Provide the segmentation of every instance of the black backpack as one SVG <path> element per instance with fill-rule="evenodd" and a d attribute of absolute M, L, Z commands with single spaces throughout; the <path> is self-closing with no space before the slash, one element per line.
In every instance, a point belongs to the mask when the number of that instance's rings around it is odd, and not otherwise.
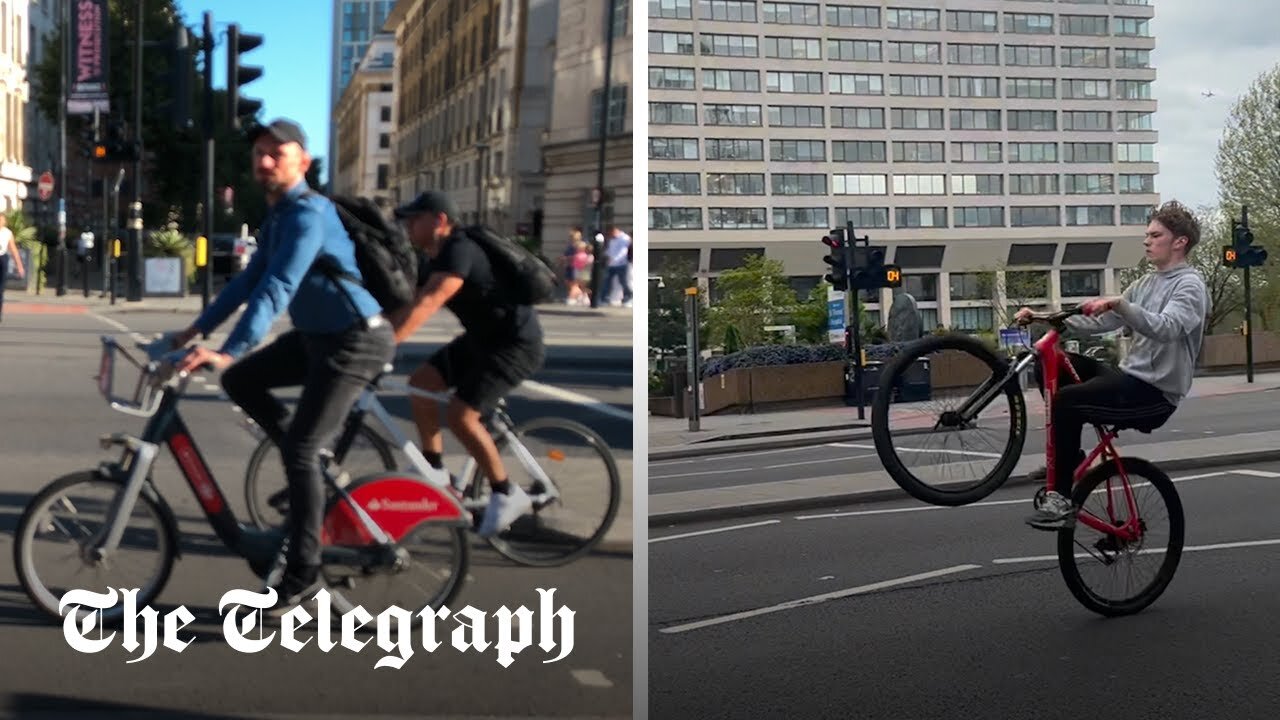
<path fill-rule="evenodd" d="M 365 197 L 331 196 L 339 217 L 355 247 L 355 258 L 365 287 L 381 306 L 384 314 L 390 314 L 414 302 L 418 273 L 418 254 L 401 227 L 387 217 L 371 199 Z M 332 277 L 338 276 L 354 281 L 354 277 L 337 269 L 331 258 L 326 255 L 320 267 Z"/>
<path fill-rule="evenodd" d="M 489 260 L 503 296 L 517 305 L 535 305 L 552 301 L 557 297 L 557 289 L 560 284 L 560 278 L 546 263 L 523 246 L 483 225 L 472 225 L 462 228 L 463 233 L 479 245 Z"/>

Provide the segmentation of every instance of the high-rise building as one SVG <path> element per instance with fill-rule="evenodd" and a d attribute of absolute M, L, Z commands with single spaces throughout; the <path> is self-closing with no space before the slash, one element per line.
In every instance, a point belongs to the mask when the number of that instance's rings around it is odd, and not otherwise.
<path fill-rule="evenodd" d="M 381 33 L 369 45 L 362 63 L 344 90 L 334 112 L 338 134 L 337 150 L 330 175 L 332 191 L 336 194 L 370 197 L 392 203 L 394 199 L 390 181 L 391 156 L 391 139 L 395 128 L 393 81 L 395 42 L 393 34 Z"/>
<path fill-rule="evenodd" d="M 380 31 L 395 4 L 395 0 L 334 0 L 333 11 L 333 31 L 331 61 L 330 109 L 335 108 L 345 89 L 366 53 L 369 44 Z M 333 174 L 332 167 L 337 156 L 337 120 L 331 117 L 329 150 L 325 170 L 332 183 Z"/>
<path fill-rule="evenodd" d="M 693 265 L 715 299 L 715 276 L 757 253 L 780 261 L 803 298 L 827 271 L 822 235 L 849 222 L 904 269 L 904 290 L 916 297 L 928 330 L 939 324 L 958 330 L 990 330 L 1014 304 L 1053 308 L 1116 290 L 1115 270 L 1138 264 L 1149 208 L 1158 202 L 1151 29 L 1152 0 L 957 0 L 814 3 L 743 0 L 651 0 L 649 5 L 649 230 L 651 270 L 672 260 Z M 874 318 L 893 297 L 886 289 L 863 296 Z"/>

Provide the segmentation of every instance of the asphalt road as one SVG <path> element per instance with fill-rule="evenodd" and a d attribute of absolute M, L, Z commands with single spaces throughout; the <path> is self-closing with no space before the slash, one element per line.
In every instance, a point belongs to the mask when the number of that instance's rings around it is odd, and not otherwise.
<path fill-rule="evenodd" d="M 649 464 L 649 493 L 653 494 L 817 477 L 844 473 L 851 474 L 880 470 L 883 466 L 876 453 L 874 442 L 868 431 L 863 438 L 813 446 L 653 462 Z M 1280 429 L 1280 415 L 1275 412 L 1280 391 L 1260 392 L 1189 398 L 1166 425 L 1148 434 L 1130 430 L 1122 432 L 1118 443 L 1121 449 L 1145 444 Z M 967 446 L 945 439 L 942 434 L 905 436 L 899 439 L 895 448 L 918 447 L 925 450 L 960 449 L 999 454 L 1003 451 L 994 432 L 967 441 Z M 1029 406 L 1029 430 L 1022 456 L 1043 457 L 1045 441 L 1042 413 L 1031 415 Z M 954 463 L 956 480 L 972 479 L 989 468 L 992 460 L 983 460 L 983 466 L 964 469 L 958 462 Z M 937 456 L 926 453 L 909 467 L 942 462 Z M 1007 433 L 1007 419 L 1002 426 Z"/>
<path fill-rule="evenodd" d="M 490 615 L 501 606 L 538 608 L 537 588 L 555 588 L 555 603 L 574 610 L 574 646 L 568 657 L 556 662 L 535 645 L 503 670 L 493 650 L 460 652 L 447 645 L 430 654 L 420 649 L 401 670 L 373 667 L 383 653 L 374 642 L 363 651 L 318 652 L 313 642 L 297 655 L 276 645 L 261 654 L 241 654 L 224 643 L 217 601 L 227 589 L 256 587 L 243 561 L 228 556 L 213 536 L 172 459 L 167 454 L 156 464 L 156 482 L 180 518 L 185 554 L 156 606 L 162 613 L 180 603 L 196 613 L 198 640 L 180 654 L 162 649 L 147 661 L 129 665 L 118 643 L 101 655 L 81 655 L 69 648 L 59 627 L 34 613 L 7 559 L 0 567 L 0 712 L 24 715 L 40 709 L 73 710 L 96 717 L 123 710 L 183 711 L 187 717 L 230 718 L 271 714 L 432 717 L 495 716 L 629 716 L 632 701 L 631 648 L 632 567 L 629 552 L 602 552 L 560 569 L 520 568 L 474 541 L 470 577 L 453 608 L 470 605 Z M 97 448 L 97 436 L 113 431 L 139 432 L 143 421 L 111 411 L 94 390 L 100 334 L 117 332 L 90 315 L 31 315 L 6 312 L 0 343 L 5 362 L 0 381 L 0 459 L 0 553 L 10 558 L 13 528 L 30 495 L 53 478 L 112 457 Z M 618 459 L 627 489 L 620 518 L 630 515 L 631 424 L 584 402 L 630 411 L 630 376 L 586 369 L 572 373 L 549 371 L 536 378 L 546 389 L 522 388 L 510 401 L 516 419 L 552 411 L 586 422 L 606 436 Z M 243 513 L 242 477 L 254 440 L 235 424 L 239 416 L 213 392 L 197 389 L 181 406 L 197 442 L 237 513 Z M 134 312 L 117 318 L 139 332 L 174 328 L 172 315 Z M 450 439 L 445 450 L 451 468 L 462 463 Z M 409 432 L 407 405 L 389 401 Z M 490 620 L 489 642 L 497 630 Z"/>
<path fill-rule="evenodd" d="M 1055 560 L 1055 536 L 1024 526 L 1031 490 L 1004 489 L 977 505 L 946 510 L 909 501 L 687 526 L 650 537 L 649 654 L 651 716 L 666 718 L 1022 718 L 1274 718 L 1280 708 L 1280 692 L 1273 680 L 1280 668 L 1274 640 L 1280 633 L 1275 597 L 1280 593 L 1280 539 L 1273 508 L 1280 502 L 1280 463 L 1174 474 L 1187 517 L 1186 549 L 1172 584 L 1156 603 L 1137 616 L 1106 620 L 1079 605 L 1066 588 Z M 747 618 L 724 617 L 763 609 Z"/>

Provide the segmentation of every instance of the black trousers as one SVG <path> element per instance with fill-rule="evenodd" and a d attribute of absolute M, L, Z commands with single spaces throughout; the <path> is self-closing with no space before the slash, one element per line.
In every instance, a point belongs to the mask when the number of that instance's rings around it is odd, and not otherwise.
<path fill-rule="evenodd" d="M 1077 384 L 1065 367 L 1060 369 L 1057 392 L 1052 407 L 1053 440 L 1056 452 L 1055 470 L 1058 493 L 1070 497 L 1071 478 L 1080 461 L 1083 428 L 1087 424 L 1112 424 L 1124 427 L 1156 428 L 1164 424 L 1176 409 L 1155 386 L 1083 355 L 1068 353 L 1070 361 L 1082 381 Z M 1042 395 L 1044 388 L 1041 366 L 1035 363 L 1035 376 Z"/>
<path fill-rule="evenodd" d="M 369 329 L 359 325 L 344 332 L 332 334 L 304 334 L 294 330 L 279 336 L 275 341 L 240 360 L 223 373 L 222 384 L 232 401 L 257 423 L 281 450 L 288 486 L 290 506 L 288 568 L 320 565 L 320 532 L 323 520 L 324 490 L 318 451 L 333 444 L 358 396 L 395 355 L 394 335 L 389 323 L 382 321 L 380 326 Z M 273 388 L 299 386 L 303 387 L 292 419 L 285 428 L 288 411 L 269 391 Z"/>
<path fill-rule="evenodd" d="M 10 260 L 8 252 L 0 256 L 0 316 L 2 316 L 3 310 L 3 304 L 5 289 L 8 282 L 8 273 Z"/>

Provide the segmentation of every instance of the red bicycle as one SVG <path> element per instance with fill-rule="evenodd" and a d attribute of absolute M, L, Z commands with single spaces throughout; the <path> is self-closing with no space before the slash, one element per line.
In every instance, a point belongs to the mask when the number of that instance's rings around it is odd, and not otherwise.
<path fill-rule="evenodd" d="M 1007 481 L 1021 457 L 1028 427 L 1022 380 L 1025 370 L 1038 359 L 1044 380 L 1046 407 L 1046 480 L 1031 502 L 1038 509 L 1046 493 L 1058 488 L 1050 412 L 1063 368 L 1076 383 L 1081 380 L 1060 342 L 1068 318 L 1082 312 L 1078 309 L 1032 316 L 1031 322 L 1047 323 L 1051 329 L 1011 363 L 978 338 L 961 334 L 933 335 L 907 345 L 883 367 L 872 409 L 872 427 L 876 450 L 887 472 L 904 491 L 923 502 L 943 506 L 965 506 L 987 497 Z M 1059 568 L 1070 591 L 1086 608 L 1108 617 L 1137 613 L 1159 598 L 1172 580 L 1183 550 L 1185 522 L 1181 502 L 1171 479 L 1152 462 L 1130 456 L 1122 459 L 1114 443 L 1121 430 L 1134 429 L 1147 434 L 1164 423 L 1167 418 L 1120 424 L 1094 424 L 1100 441 L 1078 466 L 1060 494 L 1070 498 L 1077 514 L 1057 532 Z M 986 460 L 992 466 L 971 482 L 929 479 L 945 467 L 938 459 L 955 460 L 969 468 Z M 911 385 L 923 370 L 933 376 L 927 401 L 891 403 L 896 398 L 908 399 Z M 1105 593 L 1092 573 L 1119 575 L 1117 595 Z M 994 431 L 995 439 L 979 449 L 975 443 Z M 941 439 L 943 448 L 924 447 L 934 435 Z M 1150 574 L 1136 572 L 1148 560 L 1152 566 Z M 995 402 L 1001 397 L 1007 400 L 1007 409 Z M 914 469 L 907 463 L 926 460 Z M 910 420 L 917 413 L 925 420 Z"/>

